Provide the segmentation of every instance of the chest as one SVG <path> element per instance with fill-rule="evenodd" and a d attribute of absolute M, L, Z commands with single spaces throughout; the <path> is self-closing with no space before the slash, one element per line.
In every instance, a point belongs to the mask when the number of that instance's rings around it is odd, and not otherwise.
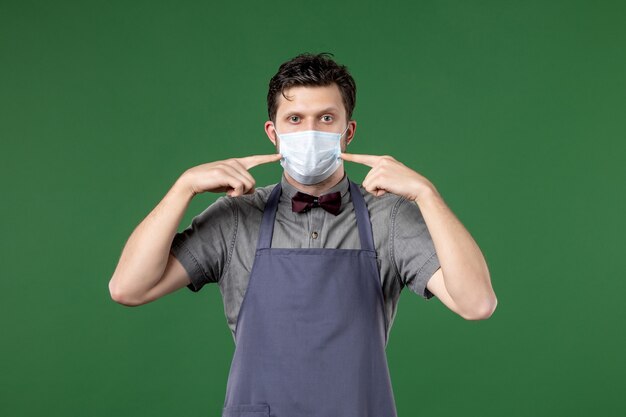
<path fill-rule="evenodd" d="M 322 248 L 357 249 L 361 248 L 355 213 L 353 205 L 350 203 L 345 205 L 337 216 L 331 214 L 320 208 L 315 208 L 305 213 L 294 213 L 287 207 L 279 206 L 276 215 L 272 240 L 272 247 L 279 248 Z"/>

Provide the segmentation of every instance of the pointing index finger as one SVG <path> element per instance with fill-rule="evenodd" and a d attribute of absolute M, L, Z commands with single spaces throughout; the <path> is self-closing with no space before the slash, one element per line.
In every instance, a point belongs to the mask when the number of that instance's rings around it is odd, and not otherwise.
<path fill-rule="evenodd" d="M 346 160 L 344 161 L 349 161 L 366 165 L 370 167 L 374 166 L 380 157 L 373 155 L 359 154 L 341 153 L 341 159 Z"/>
<path fill-rule="evenodd" d="M 280 154 L 269 154 L 265 155 L 256 155 L 239 158 L 236 159 L 245 167 L 246 171 L 247 170 L 258 165 L 277 161 L 282 158 Z"/>

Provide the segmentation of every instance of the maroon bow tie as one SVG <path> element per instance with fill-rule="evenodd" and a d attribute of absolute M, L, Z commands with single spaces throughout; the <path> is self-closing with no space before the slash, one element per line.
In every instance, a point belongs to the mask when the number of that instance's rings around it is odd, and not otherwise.
<path fill-rule="evenodd" d="M 320 207 L 332 214 L 336 215 L 340 212 L 341 204 L 341 192 L 334 192 L 316 197 L 308 194 L 297 192 L 292 198 L 292 211 L 297 212 L 305 212 L 314 207 Z"/>

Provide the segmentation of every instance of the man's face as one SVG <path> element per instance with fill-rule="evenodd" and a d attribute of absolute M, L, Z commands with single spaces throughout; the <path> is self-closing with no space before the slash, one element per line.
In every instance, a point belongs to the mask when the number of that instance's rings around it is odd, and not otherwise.
<path fill-rule="evenodd" d="M 343 133 L 348 125 L 348 129 L 341 139 L 341 151 L 345 152 L 347 144 L 352 140 L 356 127 L 356 121 L 347 121 L 347 116 L 339 88 L 335 83 L 328 86 L 297 86 L 285 90 L 285 94 L 290 100 L 285 99 L 282 95 L 278 96 L 276 119 L 275 124 L 270 121 L 265 122 L 265 131 L 279 152 L 279 141 L 276 130 L 279 134 L 299 131 L 314 130 L 337 133 Z"/>

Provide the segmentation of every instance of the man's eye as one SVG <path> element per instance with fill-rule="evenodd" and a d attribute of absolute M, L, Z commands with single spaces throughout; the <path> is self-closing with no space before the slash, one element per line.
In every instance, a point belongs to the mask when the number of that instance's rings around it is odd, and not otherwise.
<path fill-rule="evenodd" d="M 325 115 L 322 117 L 324 121 L 328 122 L 332 121 L 332 116 L 328 115 Z"/>
<path fill-rule="evenodd" d="M 294 122 L 298 122 L 300 120 L 299 116 L 290 116 L 290 121 Z"/>

